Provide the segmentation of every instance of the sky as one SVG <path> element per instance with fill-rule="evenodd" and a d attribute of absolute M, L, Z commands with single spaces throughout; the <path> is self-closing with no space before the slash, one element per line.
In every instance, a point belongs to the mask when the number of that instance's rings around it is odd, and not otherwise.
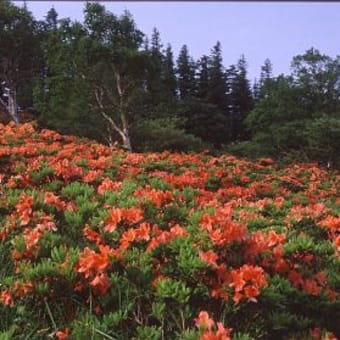
<path fill-rule="evenodd" d="M 326 2 L 217 2 L 210 1 L 202 2 L 167 2 L 127 1 L 123 2 L 109 1 L 100 2 L 110 11 L 117 15 L 122 14 L 124 10 L 130 11 L 139 29 L 150 37 L 154 26 L 160 31 L 161 41 L 165 47 L 170 42 L 176 59 L 183 43 L 187 45 L 191 56 L 196 60 L 205 54 L 209 55 L 212 48 L 218 40 L 222 43 L 223 63 L 225 67 L 235 64 L 242 54 L 246 57 L 248 64 L 248 78 L 253 82 L 255 78 L 259 78 L 260 71 L 265 59 L 269 58 L 272 62 L 274 75 L 290 73 L 290 64 L 293 56 L 303 53 L 311 47 L 317 48 L 323 53 L 332 57 L 340 55 L 340 3 Z M 44 19 L 48 10 L 53 6 L 59 15 L 59 19 L 67 17 L 83 22 L 84 1 L 28 1 L 27 6 L 36 19 Z M 15 1 L 15 5 L 20 5 L 24 1 Z"/>

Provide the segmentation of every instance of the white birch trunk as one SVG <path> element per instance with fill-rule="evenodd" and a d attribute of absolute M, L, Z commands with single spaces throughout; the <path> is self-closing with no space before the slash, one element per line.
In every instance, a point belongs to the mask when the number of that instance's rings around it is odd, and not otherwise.
<path fill-rule="evenodd" d="M 14 121 L 18 124 L 19 122 L 18 114 L 17 110 L 16 91 L 15 89 L 10 89 L 8 95 L 8 111 Z"/>

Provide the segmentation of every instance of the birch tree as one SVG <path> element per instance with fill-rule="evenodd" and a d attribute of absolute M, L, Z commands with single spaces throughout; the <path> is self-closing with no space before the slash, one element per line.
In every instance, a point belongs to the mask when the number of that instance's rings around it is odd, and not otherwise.
<path fill-rule="evenodd" d="M 36 68 L 37 62 L 39 45 L 37 38 L 37 25 L 28 9 L 17 7 L 6 0 L 2 0 L 0 4 L 0 82 L 7 98 L 6 102 L 2 97 L 0 103 L 10 115 L 13 120 L 18 123 L 19 119 L 17 112 L 18 103 L 17 102 L 17 94 L 18 88 L 22 82 L 30 80 Z"/>
<path fill-rule="evenodd" d="M 96 105 L 101 115 L 108 124 L 108 129 L 118 134 L 121 138 L 123 146 L 127 149 L 131 151 L 131 142 L 129 132 L 129 119 L 133 113 L 130 105 L 136 92 L 142 90 L 148 68 L 149 58 L 146 52 L 142 52 L 140 49 L 143 42 L 143 33 L 137 29 L 131 15 L 127 12 L 118 17 L 108 11 L 98 3 L 86 4 L 85 13 L 85 28 L 88 34 L 87 41 L 84 48 L 88 50 L 87 69 L 83 75 L 91 82 Z"/>

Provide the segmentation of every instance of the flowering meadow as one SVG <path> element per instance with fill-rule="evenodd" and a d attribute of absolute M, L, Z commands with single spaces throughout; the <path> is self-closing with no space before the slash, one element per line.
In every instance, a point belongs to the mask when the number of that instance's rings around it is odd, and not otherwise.
<path fill-rule="evenodd" d="M 49 130 L 38 131 L 31 123 L 19 125 L 0 125 L 0 316 L 0 339 L 146 339 L 220 340 L 233 339 L 335 339 L 340 336 L 340 175 L 335 171 L 321 169 L 317 164 L 302 164 L 281 168 L 269 159 L 261 159 L 256 162 L 241 160 L 229 155 L 216 157 L 206 154 L 152 153 L 138 154 L 110 148 L 86 139 L 64 136 Z"/>

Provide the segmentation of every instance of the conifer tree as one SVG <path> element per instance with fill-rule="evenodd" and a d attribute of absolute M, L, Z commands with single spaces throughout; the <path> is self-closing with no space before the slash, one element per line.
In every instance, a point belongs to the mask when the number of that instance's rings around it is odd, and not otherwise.
<path fill-rule="evenodd" d="M 246 72 L 247 64 L 245 59 L 243 55 L 238 61 L 237 65 L 233 65 L 226 71 L 227 79 L 228 103 L 228 112 L 229 112 L 232 124 L 232 140 L 245 139 L 247 136 L 244 124 L 243 125 L 244 120 L 251 110 L 253 106 L 253 101 L 252 94 L 249 81 L 247 78 L 247 70 Z"/>
<path fill-rule="evenodd" d="M 166 49 L 165 51 L 165 55 L 163 63 L 163 68 L 162 75 L 163 83 L 165 88 L 165 92 L 174 98 L 177 94 L 177 83 L 174 64 L 173 55 L 172 49 L 170 44 L 168 44 Z"/>
<path fill-rule="evenodd" d="M 195 80 L 195 64 L 193 60 L 189 55 L 188 49 L 186 45 L 183 45 L 180 51 L 177 61 L 177 73 L 178 83 L 179 95 L 181 99 L 195 95 L 195 87 L 196 89 Z"/>
<path fill-rule="evenodd" d="M 205 55 L 203 56 L 202 56 L 198 63 L 198 87 L 197 94 L 198 98 L 205 100 L 208 100 L 209 92 L 210 88 L 209 87 L 210 83 L 209 78 L 209 70 L 208 66 L 209 61 L 208 57 Z"/>
<path fill-rule="evenodd" d="M 47 13 L 46 18 L 46 24 L 47 28 L 51 29 L 55 29 L 57 28 L 58 20 L 58 14 L 53 6 Z"/>
<path fill-rule="evenodd" d="M 151 58 L 152 68 L 148 74 L 147 87 L 148 87 L 149 95 L 152 105 L 157 105 L 162 99 L 163 92 L 162 85 L 162 79 L 161 81 L 162 73 L 162 67 L 164 58 L 161 50 L 163 46 L 161 42 L 160 36 L 160 32 L 155 28 L 153 28 L 151 39 L 150 51 L 149 51 Z"/>
<path fill-rule="evenodd" d="M 151 41 L 151 53 L 156 56 L 158 56 L 161 60 L 162 56 L 161 50 L 163 46 L 161 42 L 160 35 L 160 33 L 157 28 L 154 27 L 152 32 Z"/>
<path fill-rule="evenodd" d="M 254 105 L 256 103 L 259 98 L 260 86 L 258 81 L 255 77 L 254 83 L 252 89 L 253 97 L 254 101 Z"/>
<path fill-rule="evenodd" d="M 273 67 L 271 61 L 267 58 L 264 62 L 264 63 L 261 67 L 260 79 L 259 84 L 259 97 L 261 97 L 268 96 L 273 84 Z"/>
<path fill-rule="evenodd" d="M 227 91 L 225 73 L 224 68 L 222 62 L 222 48 L 220 42 L 217 42 L 213 48 L 209 60 L 208 68 L 209 72 L 209 86 L 208 99 L 209 103 L 215 104 L 221 110 L 225 111 L 227 107 L 227 100 L 226 93 Z"/>

